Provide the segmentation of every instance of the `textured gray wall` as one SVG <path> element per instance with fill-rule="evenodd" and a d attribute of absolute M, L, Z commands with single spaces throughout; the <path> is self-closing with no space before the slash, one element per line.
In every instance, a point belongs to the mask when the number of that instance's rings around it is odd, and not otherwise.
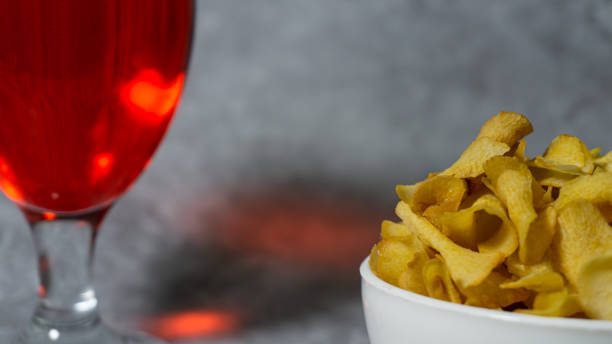
<path fill-rule="evenodd" d="M 359 302 L 356 265 L 376 236 L 378 220 L 391 215 L 395 184 L 412 182 L 432 171 L 444 169 L 471 142 L 483 122 L 501 109 L 525 113 L 534 123 L 535 134 L 528 139 L 528 153 L 535 156 L 558 133 L 571 133 L 584 139 L 589 146 L 612 147 L 612 1 L 565 1 L 309 0 L 198 0 L 197 27 L 188 84 L 174 124 L 148 171 L 110 213 L 99 240 L 95 272 L 104 315 L 117 321 L 133 315 L 194 309 L 246 309 L 243 331 L 207 343 L 367 343 Z M 0 238 L 0 304 L 18 303 L 26 315 L 29 310 L 21 300 L 35 291 L 34 259 L 24 220 L 5 199 L 0 204 L 3 231 Z M 2 306 L 2 319 L 13 322 L 14 312 Z"/>

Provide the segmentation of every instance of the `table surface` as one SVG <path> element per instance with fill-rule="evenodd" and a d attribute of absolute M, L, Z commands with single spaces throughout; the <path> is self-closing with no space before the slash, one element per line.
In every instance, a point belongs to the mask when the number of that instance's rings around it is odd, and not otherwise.
<path fill-rule="evenodd" d="M 523 112 L 531 119 L 537 133 L 528 139 L 528 151 L 532 156 L 542 151 L 557 133 L 571 133 L 586 140 L 587 145 L 611 149 L 609 130 L 612 126 L 612 5 L 610 1 L 488 1 L 452 2 L 429 0 L 307 0 L 275 1 L 210 0 L 197 2 L 197 25 L 188 84 L 177 117 L 150 167 L 107 216 L 97 243 L 94 276 L 104 318 L 115 325 L 145 327 L 184 343 L 368 343 L 360 302 L 358 265 L 375 241 L 381 219 L 393 219 L 394 185 L 413 183 L 431 171 L 442 170 L 471 142 L 482 122 L 500 110 Z M 3 198 L 0 202 L 0 324 L 6 328 L 26 320 L 32 310 L 36 284 L 32 244 L 24 219 L 11 203 Z"/>

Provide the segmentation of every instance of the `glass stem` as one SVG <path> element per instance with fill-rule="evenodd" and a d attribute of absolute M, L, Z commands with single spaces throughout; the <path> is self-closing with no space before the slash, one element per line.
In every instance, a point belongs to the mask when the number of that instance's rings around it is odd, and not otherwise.
<path fill-rule="evenodd" d="M 91 281 L 91 265 L 94 243 L 99 220 L 103 216 L 103 212 L 98 212 L 92 216 L 46 220 L 42 218 L 36 219 L 26 214 L 32 230 L 35 247 L 37 253 L 40 282 L 39 290 L 40 298 L 33 319 L 34 323 L 44 327 L 63 327 L 95 325 L 98 321 L 98 308 L 96 296 Z"/>

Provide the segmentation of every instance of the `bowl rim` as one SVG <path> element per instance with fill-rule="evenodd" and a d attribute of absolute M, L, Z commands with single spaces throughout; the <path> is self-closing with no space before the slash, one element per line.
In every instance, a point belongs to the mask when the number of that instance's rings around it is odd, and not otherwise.
<path fill-rule="evenodd" d="M 592 330 L 609 332 L 612 336 L 612 321 L 602 320 L 569 318 L 555 317 L 549 317 L 501 311 L 453 303 L 436 299 L 411 292 L 400 288 L 386 282 L 375 275 L 370 269 L 368 256 L 361 264 L 359 269 L 363 281 L 368 285 L 377 289 L 385 294 L 400 298 L 420 305 L 454 313 L 458 315 L 470 315 L 476 317 L 515 323 L 528 326 L 562 328 L 566 329 L 583 330 Z"/>

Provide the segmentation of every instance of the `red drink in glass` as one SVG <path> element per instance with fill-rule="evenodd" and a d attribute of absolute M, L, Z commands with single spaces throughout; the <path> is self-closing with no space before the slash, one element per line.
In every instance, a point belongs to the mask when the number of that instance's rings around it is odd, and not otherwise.
<path fill-rule="evenodd" d="M 110 204 L 128 188 L 147 164 L 162 138 L 174 113 L 183 88 L 193 29 L 194 0 L 0 0 L 0 174 L 0 189 L 21 207 L 31 230 L 37 257 L 40 284 L 38 304 L 28 327 L 16 332 L 10 343 L 37 344 L 45 343 L 60 344 L 88 343 L 107 344 L 160 342 L 141 334 L 125 334 L 112 330 L 100 321 L 97 298 L 91 279 L 92 248 L 101 222 Z"/>
<path fill-rule="evenodd" d="M 109 204 L 127 188 L 142 171 L 161 140 L 174 113 L 184 82 L 193 22 L 193 2 L 180 0 L 131 0 L 127 1 L 43 0 L 28 1 L 0 0 L 0 11 L 5 14 L 0 23 L 0 185 L 6 195 L 23 207 L 41 213 L 46 211 L 69 213 L 88 211 Z"/>

